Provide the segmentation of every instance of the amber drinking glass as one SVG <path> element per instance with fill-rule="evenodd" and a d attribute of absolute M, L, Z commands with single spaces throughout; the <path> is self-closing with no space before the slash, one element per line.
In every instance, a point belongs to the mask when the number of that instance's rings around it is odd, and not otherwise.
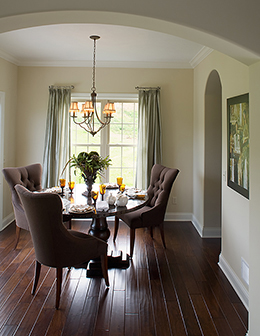
<path fill-rule="evenodd" d="M 122 192 L 123 193 L 125 189 L 125 184 L 121 184 L 121 186 L 119 188 L 120 192 Z"/>
<path fill-rule="evenodd" d="M 64 193 L 64 188 L 66 184 L 66 179 L 61 178 L 59 181 L 60 182 L 60 186 L 62 190 L 62 194 L 61 194 L 63 197 Z"/>
<path fill-rule="evenodd" d="M 95 204 L 99 194 L 99 191 L 96 191 L 92 190 L 91 192 L 91 196 L 94 202 L 94 204 Z"/>
<path fill-rule="evenodd" d="M 123 178 L 121 177 L 117 177 L 117 184 L 120 190 L 120 186 L 122 185 Z"/>
<path fill-rule="evenodd" d="M 73 181 L 69 182 L 68 181 L 68 185 L 70 190 L 71 195 L 73 192 L 73 190 L 75 186 L 75 182 Z"/>
<path fill-rule="evenodd" d="M 99 187 L 100 192 L 102 200 L 104 200 L 104 195 L 106 192 L 106 185 L 105 184 L 101 184 Z"/>

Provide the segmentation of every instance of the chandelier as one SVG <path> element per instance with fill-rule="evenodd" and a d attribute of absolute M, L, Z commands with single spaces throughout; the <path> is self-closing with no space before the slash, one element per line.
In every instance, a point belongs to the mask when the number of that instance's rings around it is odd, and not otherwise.
<path fill-rule="evenodd" d="M 74 123 L 78 125 L 93 136 L 107 125 L 108 125 L 113 117 L 113 115 L 116 111 L 113 102 L 108 102 L 105 106 L 103 111 L 104 117 L 104 121 L 102 121 L 100 116 L 98 115 L 96 103 L 96 98 L 97 96 L 95 84 L 96 78 L 95 80 L 96 73 L 95 75 L 96 61 L 96 41 L 101 37 L 96 35 L 89 36 L 94 42 L 93 57 L 93 61 L 92 76 L 93 82 L 91 90 L 91 100 L 85 102 L 82 106 L 81 112 L 78 107 L 78 102 L 71 102 L 69 113 L 70 112 L 73 119 Z M 97 129 L 94 129 L 96 125 Z"/>

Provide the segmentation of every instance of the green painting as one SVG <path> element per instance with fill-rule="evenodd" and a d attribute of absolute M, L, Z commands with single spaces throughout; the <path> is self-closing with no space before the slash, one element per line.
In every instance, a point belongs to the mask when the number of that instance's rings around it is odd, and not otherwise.
<path fill-rule="evenodd" d="M 228 124 L 228 186 L 247 198 L 249 198 L 249 94 L 245 94 L 240 96 L 234 97 L 227 100 Z"/>

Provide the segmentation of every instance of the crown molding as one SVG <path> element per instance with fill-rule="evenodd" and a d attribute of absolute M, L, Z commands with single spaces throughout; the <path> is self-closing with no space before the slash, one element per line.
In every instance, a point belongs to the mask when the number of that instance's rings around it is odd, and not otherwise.
<path fill-rule="evenodd" d="M 9 54 L 4 52 L 1 49 L 0 52 L 0 58 L 4 59 L 5 60 L 18 66 L 20 65 L 20 62 L 14 57 Z"/>
<path fill-rule="evenodd" d="M 149 68 L 172 69 L 193 69 L 209 55 L 213 50 L 213 49 L 207 47 L 203 47 L 195 56 L 190 62 L 160 62 L 126 61 L 97 61 L 97 67 L 102 68 Z M 11 55 L 0 50 L 0 57 L 18 66 L 31 67 L 92 67 L 92 61 L 22 61 L 17 59 Z"/>
<path fill-rule="evenodd" d="M 206 47 L 204 47 L 191 59 L 190 64 L 191 68 L 193 68 L 193 69 L 198 65 L 209 55 L 214 51 L 213 49 Z"/>
<path fill-rule="evenodd" d="M 173 69 L 191 69 L 192 67 L 189 62 L 154 62 L 122 61 L 97 61 L 97 68 L 150 68 Z M 15 65 L 30 67 L 88 67 L 92 68 L 92 61 L 42 61 L 22 62 L 24 61 L 18 62 L 17 59 Z M 13 61 L 10 59 L 11 63 Z"/>

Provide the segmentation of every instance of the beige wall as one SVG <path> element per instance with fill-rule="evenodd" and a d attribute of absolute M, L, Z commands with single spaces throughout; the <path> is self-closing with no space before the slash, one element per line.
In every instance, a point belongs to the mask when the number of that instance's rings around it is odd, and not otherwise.
<path fill-rule="evenodd" d="M 220 76 L 222 87 L 222 173 L 226 175 L 227 167 L 227 117 L 226 104 L 227 98 L 246 93 L 249 91 L 249 78 L 248 67 L 226 56 L 215 51 L 196 67 L 194 71 L 194 195 L 194 208 L 193 212 L 196 220 L 203 229 L 204 223 L 204 212 L 202 199 L 204 199 L 204 157 L 205 147 L 204 143 L 205 137 L 204 129 L 205 127 L 204 102 L 205 90 L 208 77 L 212 70 L 216 70 Z M 248 287 L 241 277 L 241 257 L 249 264 L 249 201 L 245 198 L 227 186 L 224 176 L 222 182 L 222 251 L 221 256 L 226 263 L 239 279 L 244 287 L 248 290 Z"/>
<path fill-rule="evenodd" d="M 163 165 L 179 168 L 181 172 L 177 180 L 172 194 L 177 198 L 177 205 L 173 205 L 171 199 L 168 208 L 168 212 L 192 213 L 192 183 L 193 119 L 193 70 L 165 69 L 143 69 L 97 68 L 97 93 L 136 93 L 135 86 L 161 86 L 161 94 L 162 123 L 163 135 Z M 23 165 L 35 162 L 42 162 L 46 113 L 48 101 L 48 86 L 52 84 L 59 85 L 68 85 L 73 84 L 75 87 L 74 92 L 90 92 L 92 78 L 91 69 L 73 68 L 63 68 L 19 67 L 18 75 L 18 125 L 16 142 L 17 154 L 17 165 Z"/>
<path fill-rule="evenodd" d="M 259 149 L 260 137 L 259 133 L 260 117 L 259 109 L 260 103 L 260 97 L 259 93 L 260 83 L 260 62 L 250 67 L 250 136 L 250 177 L 251 181 L 250 186 L 250 233 L 249 237 L 250 255 L 250 287 L 249 298 L 250 320 L 249 322 L 250 326 L 250 336 L 259 336 L 260 324 L 259 316 L 260 310 L 259 308 L 260 296 L 259 286 L 260 282 L 260 265 L 259 261 L 260 251 L 260 186 L 260 173 L 259 175 L 260 159 Z"/>
<path fill-rule="evenodd" d="M 17 76 L 18 70 L 16 66 L 0 58 L 0 91 L 5 92 L 5 99 L 4 122 L 4 141 L 3 166 L 12 166 L 16 165 L 16 121 L 17 95 Z M 1 221 L 0 229 L 5 226 L 8 222 L 8 216 L 12 211 L 12 206 L 10 202 L 10 194 L 9 189 L 5 181 L 3 183 L 3 217 Z"/>

